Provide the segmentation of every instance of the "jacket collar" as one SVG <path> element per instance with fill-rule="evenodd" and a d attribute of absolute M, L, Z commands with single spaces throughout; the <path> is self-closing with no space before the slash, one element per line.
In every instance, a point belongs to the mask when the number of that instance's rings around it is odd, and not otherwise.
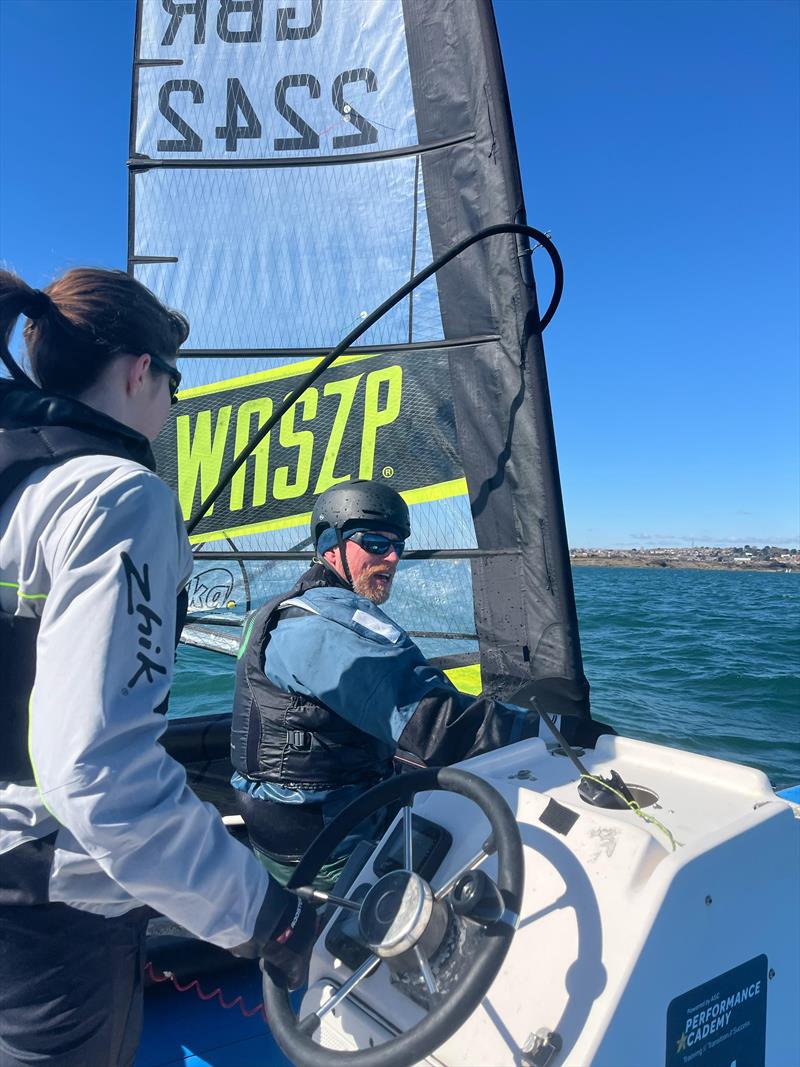
<path fill-rule="evenodd" d="M 335 586 L 350 590 L 350 586 L 338 573 L 319 563 L 314 563 L 300 578 L 290 595 L 302 595 L 306 590 L 322 586 Z"/>
<path fill-rule="evenodd" d="M 3 379 L 0 383 L 0 428 L 8 430 L 36 427 L 68 427 L 84 431 L 102 440 L 111 441 L 121 447 L 131 458 L 152 470 L 156 470 L 155 459 L 148 439 L 136 430 L 73 398 L 43 391 L 34 385 Z"/>

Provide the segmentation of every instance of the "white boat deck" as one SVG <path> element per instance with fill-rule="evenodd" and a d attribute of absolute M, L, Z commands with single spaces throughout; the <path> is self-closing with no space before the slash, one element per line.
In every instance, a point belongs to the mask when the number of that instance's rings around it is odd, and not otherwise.
<path fill-rule="evenodd" d="M 526 882 L 520 926 L 502 970 L 477 1013 L 436 1052 L 434 1063 L 470 1065 L 518 1064 L 525 1039 L 542 1027 L 558 1033 L 564 1045 L 552 1065 L 714 1064 L 747 1037 L 759 1045 L 759 1012 L 769 999 L 763 1062 L 781 1066 L 798 1061 L 797 1004 L 800 1000 L 800 914 L 796 903 L 800 872 L 800 835 L 789 804 L 777 798 L 761 771 L 611 735 L 582 757 L 591 774 L 608 774 L 612 767 L 629 783 L 653 789 L 659 800 L 643 811 L 663 824 L 648 823 L 633 811 L 593 808 L 577 797 L 577 773 L 570 761 L 535 739 L 471 760 L 463 767 L 488 779 L 516 813 L 525 852 Z M 362 1048 L 370 1035 L 376 1042 L 417 1022 L 422 1010 L 399 991 L 384 966 L 323 1024 L 324 1042 L 336 1048 Z M 434 889 L 476 852 L 488 833 L 488 822 L 470 802 L 453 794 L 435 793 L 417 797 L 414 811 L 448 828 L 455 842 L 433 882 Z M 676 1023 L 692 993 L 716 979 L 724 1001 L 726 988 L 763 971 L 763 1001 L 733 1010 L 700 1041 L 702 1031 Z M 351 972 L 324 949 L 324 937 L 318 944 L 304 1010 L 318 1006 Z M 493 857 L 485 862 L 486 873 L 495 871 Z"/>

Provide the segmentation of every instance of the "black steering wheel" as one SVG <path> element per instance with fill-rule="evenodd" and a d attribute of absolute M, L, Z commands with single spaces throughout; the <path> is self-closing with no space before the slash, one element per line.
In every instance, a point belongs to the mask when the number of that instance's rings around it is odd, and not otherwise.
<path fill-rule="evenodd" d="M 349 805 L 319 834 L 306 851 L 287 887 L 296 891 L 309 886 L 333 848 L 367 816 L 392 804 L 403 803 L 404 870 L 384 875 L 361 902 L 350 901 L 342 905 L 358 912 L 362 932 L 371 927 L 372 954 L 320 1008 L 301 1021 L 295 1016 L 281 975 L 268 964 L 264 969 L 263 990 L 266 1015 L 277 1043 L 297 1067 L 407 1067 L 431 1054 L 465 1022 L 484 997 L 504 961 L 517 926 L 524 885 L 523 847 L 515 818 L 504 798 L 487 782 L 473 774 L 453 768 L 432 768 L 399 775 L 379 784 Z M 374 973 L 383 962 L 403 952 L 405 960 L 415 957 L 428 991 L 433 997 L 439 991 L 425 952 L 437 912 L 450 914 L 447 898 L 468 873 L 495 849 L 498 857 L 497 892 L 499 917 L 486 924 L 467 968 L 453 988 L 410 1030 L 377 1046 L 356 1052 L 329 1050 L 312 1039 L 322 1017 L 343 1000 L 365 978 Z M 475 801 L 491 824 L 490 843 L 436 891 L 413 872 L 411 804 L 416 793 L 441 790 L 453 792 Z"/>

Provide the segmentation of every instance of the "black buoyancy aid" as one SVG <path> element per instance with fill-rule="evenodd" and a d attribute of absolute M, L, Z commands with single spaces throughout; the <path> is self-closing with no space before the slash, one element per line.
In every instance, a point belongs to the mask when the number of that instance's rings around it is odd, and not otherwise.
<path fill-rule="evenodd" d="M 246 625 L 244 639 L 245 645 L 238 659 L 231 736 L 231 756 L 234 767 L 247 778 L 288 787 L 311 789 L 331 789 L 353 784 L 369 785 L 391 775 L 394 749 L 349 723 L 319 700 L 285 691 L 272 684 L 264 673 L 265 650 L 273 630 L 281 618 L 306 615 L 300 607 L 280 608 L 284 601 L 302 596 L 309 588 L 342 583 L 325 568 L 317 564 L 311 567 L 290 591 L 272 599 L 254 614 Z"/>
<path fill-rule="evenodd" d="M 32 385 L 3 380 L 0 384 L 0 506 L 36 470 L 84 455 L 108 455 L 131 459 L 154 471 L 155 463 L 148 439 L 136 431 L 76 400 L 43 392 Z M 0 677 L 2 681 L 2 726 L 3 742 L 0 746 L 0 781 L 17 782 L 33 780 L 33 772 L 27 748 L 29 700 L 34 681 L 39 618 L 13 616 L 0 610 Z M 186 616 L 187 597 L 184 591 L 179 597 L 177 622 L 179 634 Z M 166 712 L 166 700 L 155 710 Z"/>

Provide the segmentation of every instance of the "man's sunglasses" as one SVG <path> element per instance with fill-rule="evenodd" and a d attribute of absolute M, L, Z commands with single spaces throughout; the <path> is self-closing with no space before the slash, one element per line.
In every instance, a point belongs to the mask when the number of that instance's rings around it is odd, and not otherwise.
<path fill-rule="evenodd" d="M 160 357 L 152 353 L 148 353 L 150 357 L 151 363 L 157 370 L 165 374 L 169 377 L 169 387 L 171 402 L 174 405 L 178 403 L 176 395 L 181 383 L 182 377 L 181 373 L 176 368 Z"/>
<path fill-rule="evenodd" d="M 405 541 L 392 539 L 380 534 L 366 531 L 358 531 L 348 535 L 344 539 L 352 541 L 359 545 L 363 550 L 372 555 L 386 556 L 394 549 L 399 559 L 405 550 Z"/>

